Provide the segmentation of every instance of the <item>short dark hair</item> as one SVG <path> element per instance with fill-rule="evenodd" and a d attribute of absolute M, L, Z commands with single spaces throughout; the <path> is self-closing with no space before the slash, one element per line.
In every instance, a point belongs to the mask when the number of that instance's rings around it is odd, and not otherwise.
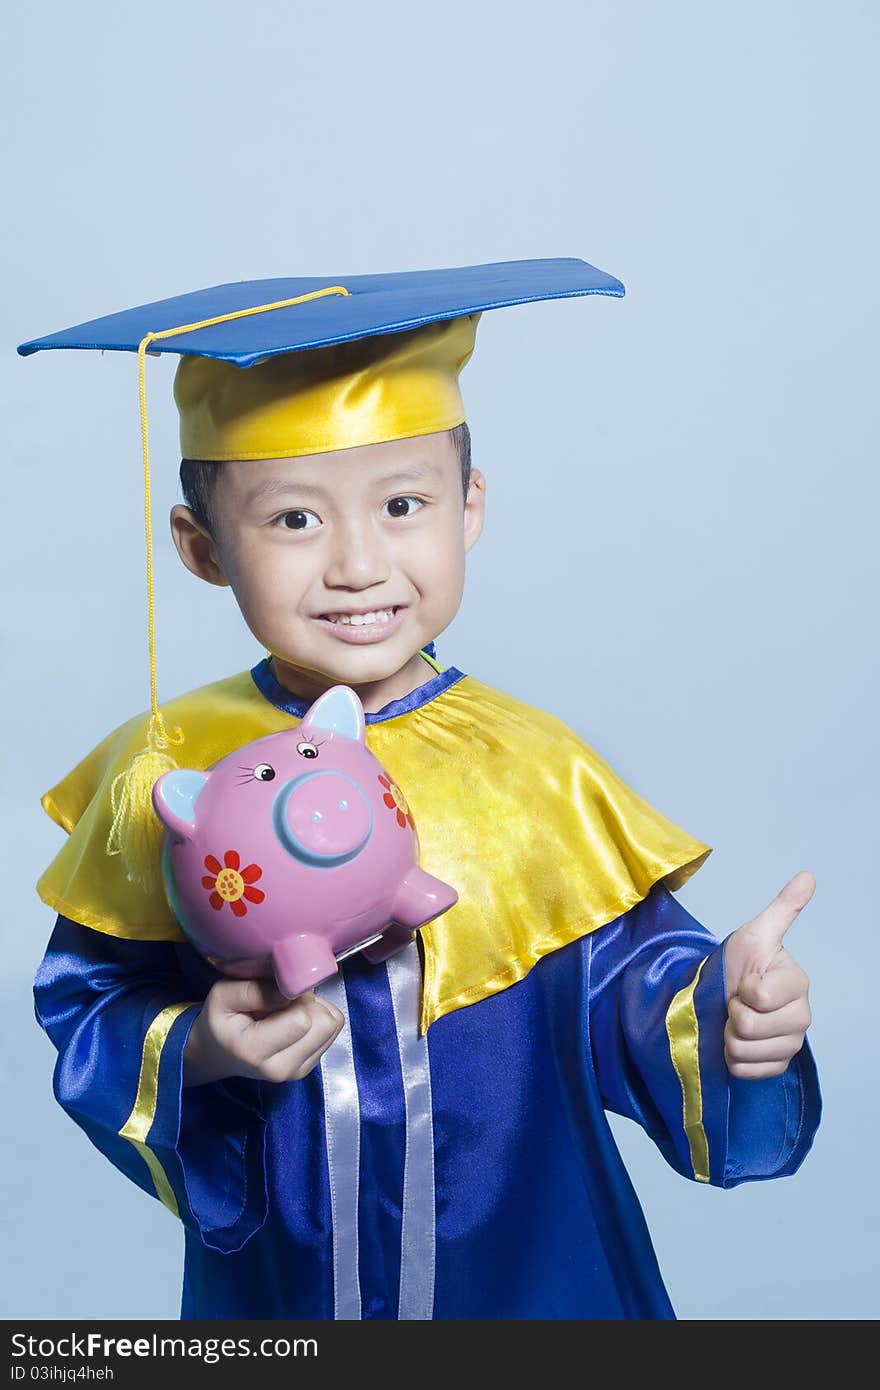
<path fill-rule="evenodd" d="M 212 505 L 213 494 L 222 463 L 183 458 L 180 467 L 180 482 L 184 500 L 198 522 L 212 537 L 215 533 L 215 518 Z M 465 421 L 449 431 L 459 459 L 463 492 L 465 499 L 468 492 L 471 469 L 471 438 L 469 428 Z"/>

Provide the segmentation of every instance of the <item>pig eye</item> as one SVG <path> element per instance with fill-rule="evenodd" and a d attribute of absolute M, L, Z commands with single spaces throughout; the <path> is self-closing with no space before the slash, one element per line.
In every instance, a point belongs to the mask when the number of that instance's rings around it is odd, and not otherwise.
<path fill-rule="evenodd" d="M 253 770 L 253 776 L 258 780 L 266 782 L 273 780 L 275 777 L 275 771 L 269 764 L 259 764 Z"/>
<path fill-rule="evenodd" d="M 300 755 L 306 758 L 313 759 L 318 756 L 318 749 L 313 743 L 305 742 L 298 744 L 297 750 Z"/>

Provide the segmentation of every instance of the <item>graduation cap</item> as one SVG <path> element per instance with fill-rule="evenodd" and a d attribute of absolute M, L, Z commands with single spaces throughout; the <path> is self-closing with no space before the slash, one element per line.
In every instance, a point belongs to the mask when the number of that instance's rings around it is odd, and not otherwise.
<path fill-rule="evenodd" d="M 225 284 L 126 310 L 21 344 L 17 350 L 23 356 L 55 348 L 137 353 L 144 480 L 151 712 L 146 746 L 113 787 L 114 820 L 107 846 L 109 853 L 124 853 L 132 881 L 143 880 L 155 858 L 156 827 L 149 809 L 153 781 L 176 765 L 167 748 L 183 740 L 181 731 L 167 730 L 157 701 L 154 620 L 151 502 L 145 356 L 171 352 L 181 357 L 174 383 L 183 456 L 208 461 L 300 456 L 453 429 L 466 418 L 457 378 L 472 352 L 481 313 L 526 302 L 595 294 L 623 296 L 621 281 L 577 258 L 517 261 L 393 274 L 258 280 Z"/>
<path fill-rule="evenodd" d="M 267 280 L 226 284 L 123 311 L 20 345 L 22 355 L 55 348 L 129 351 L 144 355 L 171 351 L 181 357 L 174 388 L 180 416 L 182 455 L 205 460 L 249 459 L 321 452 L 448 429 L 465 420 L 457 376 L 472 352 L 477 322 L 484 311 L 531 301 L 591 294 L 623 295 L 621 282 L 578 259 L 541 259 L 418 272 L 354 276 L 330 283 L 325 277 Z"/>

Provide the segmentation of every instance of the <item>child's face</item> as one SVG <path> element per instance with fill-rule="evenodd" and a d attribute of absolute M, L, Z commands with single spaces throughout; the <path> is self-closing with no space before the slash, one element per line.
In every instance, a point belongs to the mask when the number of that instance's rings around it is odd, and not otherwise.
<path fill-rule="evenodd" d="M 356 687 L 386 680 L 404 668 L 424 645 L 445 629 L 457 612 L 463 591 L 465 554 L 481 532 L 485 480 L 473 469 L 467 503 L 463 500 L 459 457 L 448 432 L 303 457 L 224 463 L 214 493 L 215 534 L 213 541 L 195 528 L 188 508 L 174 507 L 171 524 L 184 562 L 203 577 L 231 587 L 248 626 L 257 639 L 290 669 Z M 341 616 L 370 613 L 374 620 L 357 624 L 340 622 Z"/>

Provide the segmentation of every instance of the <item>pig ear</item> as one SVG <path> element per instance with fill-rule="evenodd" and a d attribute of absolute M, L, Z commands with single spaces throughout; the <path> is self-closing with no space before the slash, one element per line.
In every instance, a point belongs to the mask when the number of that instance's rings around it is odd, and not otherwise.
<path fill-rule="evenodd" d="M 304 732 L 329 732 L 365 744 L 365 722 L 363 708 L 359 699 L 353 690 L 344 686 L 336 686 L 325 692 L 308 710 L 300 726 Z"/>
<path fill-rule="evenodd" d="M 180 840 L 190 840 L 196 823 L 196 802 L 208 779 L 208 774 L 188 769 L 180 769 L 163 774 L 153 786 L 152 800 L 155 811 L 162 823 Z"/>

